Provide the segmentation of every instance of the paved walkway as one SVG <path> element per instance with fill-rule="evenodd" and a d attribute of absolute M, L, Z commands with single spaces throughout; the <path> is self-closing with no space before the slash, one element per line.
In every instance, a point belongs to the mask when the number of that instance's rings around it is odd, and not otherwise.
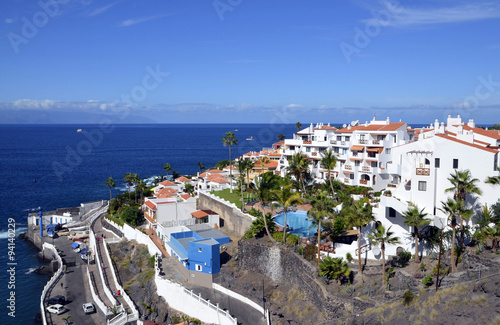
<path fill-rule="evenodd" d="M 114 238 L 115 237 L 113 233 L 108 231 L 102 227 L 102 217 L 99 217 L 94 224 L 93 230 L 97 238 L 99 238 L 96 243 L 97 247 L 97 253 L 101 262 L 101 265 L 95 265 L 95 267 L 101 267 L 104 278 L 104 282 L 110 290 L 110 291 L 116 293 L 115 297 L 119 303 L 123 305 L 127 313 L 131 313 L 132 310 L 125 300 L 121 295 L 117 295 L 118 289 L 116 286 L 115 281 L 112 274 L 111 268 L 113 268 L 112 262 L 107 257 L 105 253 L 104 243 L 104 239 Z M 109 297 L 105 299 L 109 301 Z M 100 271 L 96 270 L 97 274 Z M 114 304 L 110 304 L 111 307 Z"/>

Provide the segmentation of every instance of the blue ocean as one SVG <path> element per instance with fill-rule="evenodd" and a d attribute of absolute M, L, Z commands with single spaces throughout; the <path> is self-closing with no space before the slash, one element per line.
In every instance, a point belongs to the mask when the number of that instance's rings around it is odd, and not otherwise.
<path fill-rule="evenodd" d="M 8 218 L 15 219 L 17 233 L 26 232 L 26 221 L 24 209 L 40 207 L 47 212 L 62 207 L 79 206 L 80 203 L 109 198 L 109 191 L 105 186 L 106 179 L 111 176 L 118 182 L 114 193 L 127 190 L 123 178 L 127 172 L 136 173 L 144 179 L 166 173 L 162 168 L 166 162 L 181 174 L 197 174 L 199 161 L 207 167 L 213 167 L 217 161 L 228 159 L 228 148 L 223 146 L 222 139 L 226 131 L 234 132 L 239 142 L 238 146 L 232 147 L 232 158 L 250 151 L 258 151 L 278 141 L 276 136 L 281 133 L 289 139 L 296 130 L 294 125 L 256 124 L 159 124 L 141 125 L 0 125 L 0 175 L 2 191 L 0 198 L 0 264 L 6 269 L 0 273 L 1 300 L 3 304 L 0 320 L 13 325 L 14 319 L 8 316 L 7 304 L 9 279 L 7 261 L 8 242 L 7 237 Z M 41 265 L 36 256 L 38 251 L 28 243 L 17 239 L 15 245 L 16 274 L 15 278 L 16 304 L 15 323 L 34 324 L 33 318 L 39 309 L 41 291 L 49 278 L 31 272 Z"/>

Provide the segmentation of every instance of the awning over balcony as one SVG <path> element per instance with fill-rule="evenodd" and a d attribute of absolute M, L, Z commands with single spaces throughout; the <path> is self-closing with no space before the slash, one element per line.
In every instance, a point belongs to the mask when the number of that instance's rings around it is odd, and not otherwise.
<path fill-rule="evenodd" d="M 355 161 L 361 161 L 364 159 L 360 158 L 350 158 L 350 160 Z"/>
<path fill-rule="evenodd" d="M 367 148 L 367 151 L 370 152 L 378 152 L 380 155 L 383 151 L 383 147 L 370 147 L 372 148 Z"/>
<path fill-rule="evenodd" d="M 350 171 L 348 171 L 344 170 L 343 173 L 346 174 L 354 174 L 354 172 Z"/>
<path fill-rule="evenodd" d="M 364 150 L 364 146 L 353 145 L 350 149 L 352 151 L 362 151 Z"/>

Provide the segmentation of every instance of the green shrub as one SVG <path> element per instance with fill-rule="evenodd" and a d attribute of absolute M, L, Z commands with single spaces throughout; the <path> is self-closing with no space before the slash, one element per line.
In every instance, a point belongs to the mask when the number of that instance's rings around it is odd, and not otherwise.
<path fill-rule="evenodd" d="M 149 264 L 150 268 L 154 268 L 155 264 L 155 256 L 152 256 L 150 259 Z"/>
<path fill-rule="evenodd" d="M 407 266 L 407 265 L 410 260 L 412 256 L 413 255 L 409 252 L 405 251 L 402 251 L 397 254 L 398 258 L 398 260 L 400 267 L 404 267 Z"/>
<path fill-rule="evenodd" d="M 403 294 L 402 299 L 402 303 L 404 306 L 408 306 L 412 303 L 414 299 L 414 295 L 413 294 L 410 290 L 406 290 Z"/>
<path fill-rule="evenodd" d="M 278 242 L 282 242 L 283 240 L 283 232 L 274 232 L 273 234 L 272 232 L 272 237 Z"/>
<path fill-rule="evenodd" d="M 440 276 L 444 276 L 449 274 L 451 270 L 450 268 L 444 268 L 442 264 L 440 270 Z M 438 265 L 437 265 L 433 268 L 432 275 L 435 276 L 437 275 L 438 268 Z"/>
<path fill-rule="evenodd" d="M 427 287 L 431 286 L 433 283 L 433 279 L 431 275 L 427 275 L 422 281 L 423 284 Z"/>
<path fill-rule="evenodd" d="M 303 246 L 299 246 L 298 249 L 298 254 L 302 255 L 304 252 L 304 247 Z"/>
<path fill-rule="evenodd" d="M 420 270 L 423 272 L 425 272 L 427 268 L 426 267 L 426 266 L 422 261 L 420 265 Z"/>
<path fill-rule="evenodd" d="M 292 234 L 287 234 L 286 240 L 286 244 L 290 246 L 295 246 L 299 243 L 300 237 L 296 235 Z"/>
<path fill-rule="evenodd" d="M 353 261 L 353 257 L 352 257 L 351 253 L 347 252 L 346 255 L 346 260 L 349 262 Z"/>

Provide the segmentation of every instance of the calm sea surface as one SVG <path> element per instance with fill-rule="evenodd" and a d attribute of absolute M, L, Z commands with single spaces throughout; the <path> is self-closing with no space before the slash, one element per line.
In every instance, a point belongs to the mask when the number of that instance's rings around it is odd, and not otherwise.
<path fill-rule="evenodd" d="M 288 139 L 296 129 L 293 125 L 243 124 L 203 125 L 117 125 L 105 129 L 97 125 L 60 125 L 16 126 L 0 125 L 0 176 L 2 192 L 0 196 L 0 264 L 2 268 L 0 275 L 1 310 L 0 319 L 12 325 L 15 320 L 8 316 L 7 301 L 8 295 L 7 253 L 8 249 L 7 230 L 8 218 L 15 218 L 18 233 L 26 231 L 26 219 L 23 210 L 40 206 L 46 212 L 60 207 L 79 206 L 80 202 L 85 202 L 109 198 L 109 191 L 105 186 L 106 179 L 111 176 L 118 182 L 116 192 L 126 189 L 123 177 L 127 172 L 136 173 L 144 179 L 164 173 L 162 167 L 167 162 L 181 174 L 196 174 L 199 161 L 209 168 L 222 159 L 228 159 L 228 148 L 223 146 L 221 139 L 227 131 L 234 131 L 240 145 L 232 148 L 233 158 L 249 151 L 269 147 L 277 140 L 276 135 L 283 133 Z M 24 241 L 17 239 L 15 248 L 16 276 L 16 323 L 34 324 L 33 318 L 39 308 L 41 290 L 49 278 L 30 272 L 41 264 L 36 258 L 37 250 Z M 249 142 L 245 139 L 251 136 L 255 139 Z M 80 127 L 84 131 L 78 133 Z"/>

